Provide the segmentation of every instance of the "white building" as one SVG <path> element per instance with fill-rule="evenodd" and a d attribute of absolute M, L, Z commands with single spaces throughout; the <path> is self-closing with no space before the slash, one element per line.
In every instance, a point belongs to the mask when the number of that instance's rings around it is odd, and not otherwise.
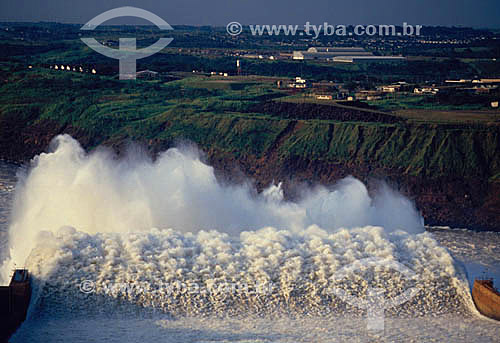
<path fill-rule="evenodd" d="M 333 96 L 331 95 L 317 95 L 316 98 L 318 100 L 332 100 L 333 98 Z"/>
<path fill-rule="evenodd" d="M 389 85 L 378 87 L 376 88 L 380 91 L 384 93 L 394 93 L 400 90 L 401 86 L 401 85 L 397 84 L 399 85 Z"/>
<path fill-rule="evenodd" d="M 473 81 L 471 80 L 462 79 L 460 80 L 446 80 L 445 83 L 461 83 L 459 84 L 465 83 L 469 83 Z"/>
<path fill-rule="evenodd" d="M 307 80 L 300 78 L 302 77 L 297 76 L 293 82 L 288 85 L 288 87 L 293 88 L 307 88 L 308 84 Z"/>
<path fill-rule="evenodd" d="M 153 71 L 149 70 L 144 70 L 136 73 L 136 77 L 138 78 L 145 79 L 153 79 L 158 77 L 158 72 Z"/>
<path fill-rule="evenodd" d="M 439 91 L 439 89 L 430 87 L 424 87 L 422 88 L 415 88 L 413 92 L 415 93 L 413 94 L 430 94 L 434 95 L 438 93 Z"/>
<path fill-rule="evenodd" d="M 338 63 L 351 63 L 372 62 L 401 62 L 406 60 L 406 58 L 402 56 L 337 56 L 326 60 Z"/>

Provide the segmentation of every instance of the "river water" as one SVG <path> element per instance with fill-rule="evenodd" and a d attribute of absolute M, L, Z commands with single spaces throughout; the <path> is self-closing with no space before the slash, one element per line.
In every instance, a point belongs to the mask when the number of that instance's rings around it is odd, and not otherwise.
<path fill-rule="evenodd" d="M 279 187 L 270 187 L 260 199 L 243 188 L 216 185 L 212 169 L 187 152 L 169 152 L 159 164 L 133 158 L 122 166 L 105 154 L 89 156 L 80 150 L 75 142 L 66 137 L 55 152 L 40 157 L 29 173 L 20 171 L 21 182 L 16 187 L 18 167 L 0 161 L 0 255 L 3 261 L 11 256 L 33 274 L 33 293 L 28 318 L 13 337 L 11 342 L 135 342 L 139 341 L 192 342 L 499 342 L 500 324 L 478 314 L 470 298 L 470 280 L 486 275 L 500 281 L 500 233 L 442 228 L 399 230 L 383 219 L 392 211 L 398 225 L 419 226 L 403 199 L 390 195 L 382 200 L 369 199 L 357 181 L 351 180 L 334 191 L 314 190 L 301 202 L 294 204 L 284 202 Z M 13 265 L 13 261 L 4 265 L 4 275 Z M 349 202 L 349 214 L 342 206 Z M 207 222 L 205 230 L 195 228 Z"/>

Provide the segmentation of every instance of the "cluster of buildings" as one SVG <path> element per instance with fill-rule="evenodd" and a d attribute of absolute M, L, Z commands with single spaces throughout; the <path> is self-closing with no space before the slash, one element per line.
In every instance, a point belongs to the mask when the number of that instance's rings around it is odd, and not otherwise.
<path fill-rule="evenodd" d="M 240 59 L 237 59 L 236 62 L 236 75 L 242 75 L 242 63 Z M 212 71 L 211 73 L 210 71 L 210 76 L 217 76 L 228 77 L 231 75 L 227 72 L 220 72 Z M 193 70 L 193 73 L 198 72 Z"/>
<path fill-rule="evenodd" d="M 380 85 L 370 90 L 361 90 L 345 89 L 343 84 L 339 84 L 331 82 L 311 82 L 298 76 L 289 81 L 277 81 L 278 89 L 282 87 L 301 90 L 309 89 L 306 95 L 319 100 L 343 100 L 352 101 L 356 100 L 369 101 L 379 100 L 390 97 L 396 96 L 396 93 L 406 96 L 436 96 L 441 90 L 454 91 L 462 91 L 467 90 L 477 94 L 483 94 L 499 87 L 493 83 L 500 83 L 500 79 L 482 79 L 477 82 L 471 87 L 466 87 L 468 81 L 472 85 L 473 81 L 468 80 L 447 81 L 448 85 L 444 83 L 439 89 L 437 85 L 427 86 L 419 86 L 402 81 L 392 84 Z M 494 100 L 491 104 L 491 108 L 499 108 L 499 102 Z M 465 84 L 465 86 L 455 85 L 450 86 L 449 83 L 456 83 Z"/>
<path fill-rule="evenodd" d="M 500 83 L 500 79 L 473 79 L 475 80 L 467 79 L 461 79 L 459 80 L 446 80 L 445 83 L 450 84 L 466 84 L 470 83 L 475 84 L 496 84 Z"/>
<path fill-rule="evenodd" d="M 453 88 L 458 90 L 467 91 L 471 93 L 478 94 L 488 94 L 494 90 L 498 89 L 500 83 L 500 79 L 489 79 L 483 78 L 485 79 L 480 79 L 468 80 L 464 79 L 456 80 L 446 80 L 445 85 L 449 88 Z M 498 107 L 494 102 L 490 105 L 494 108 Z"/>
<path fill-rule="evenodd" d="M 210 71 L 210 76 L 218 76 L 229 77 L 229 73 L 225 72 L 216 72 L 212 71 L 211 73 Z"/>
<path fill-rule="evenodd" d="M 413 94 L 424 95 L 429 94 L 432 95 L 436 95 L 439 91 L 439 89 L 438 88 L 430 87 L 424 87 L 420 88 L 414 88 Z"/>
<path fill-rule="evenodd" d="M 365 100 L 369 101 L 382 99 L 393 93 L 406 92 L 407 94 L 422 95 L 437 95 L 440 89 L 433 86 L 415 87 L 403 81 L 397 83 L 388 85 L 383 85 L 376 87 L 376 90 L 361 90 L 354 95 L 357 100 Z"/>
<path fill-rule="evenodd" d="M 54 65 L 49 65 L 49 69 L 55 70 L 68 71 L 84 73 L 97 74 L 96 68 L 85 68 L 81 66 L 74 66 L 59 64 Z M 141 79 L 156 79 L 159 77 L 159 73 L 151 70 L 145 70 L 136 72 L 136 78 Z M 27 69 L 33 69 L 33 65 L 29 65 Z"/>
<path fill-rule="evenodd" d="M 306 80 L 304 79 L 299 76 L 297 76 L 294 80 L 288 84 L 289 89 L 290 88 L 303 89 L 308 87 L 311 84 Z"/>
<path fill-rule="evenodd" d="M 312 47 L 305 51 L 293 51 L 292 60 L 320 60 L 332 62 L 343 63 L 374 62 L 397 62 L 406 60 L 406 58 L 401 56 L 377 56 L 361 47 Z"/>
<path fill-rule="evenodd" d="M 97 74 L 97 73 L 96 69 L 92 68 L 88 69 L 84 69 L 83 67 L 79 66 L 75 66 L 71 67 L 70 65 L 59 65 L 55 64 L 57 65 L 50 65 L 49 67 L 50 69 L 67 71 L 71 71 L 76 72 Z"/>
<path fill-rule="evenodd" d="M 273 60 L 277 59 L 274 55 L 270 55 L 252 54 L 245 54 L 241 55 L 242 58 L 255 59 L 266 59 Z"/>

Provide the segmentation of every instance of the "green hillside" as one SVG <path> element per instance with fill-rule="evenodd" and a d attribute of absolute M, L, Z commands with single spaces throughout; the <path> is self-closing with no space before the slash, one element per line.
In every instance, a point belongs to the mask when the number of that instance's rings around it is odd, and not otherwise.
<path fill-rule="evenodd" d="M 261 100 L 282 95 L 268 79 L 248 78 L 246 82 L 236 81 L 212 80 L 208 78 L 194 77 L 172 82 L 149 81 L 121 82 L 110 78 L 42 70 L 13 73 L 0 88 L 1 99 L 0 114 L 0 139 L 5 144 L 26 127 L 43 127 L 44 122 L 57 123 L 61 128 L 70 127 L 86 136 L 93 146 L 127 139 L 147 143 L 153 141 L 164 147 L 170 146 L 181 140 L 190 140 L 202 147 L 231 153 L 236 157 L 251 155 L 259 158 L 273 150 L 281 160 L 296 159 L 346 162 L 400 170 L 403 174 L 432 177 L 447 175 L 497 177 L 500 172 L 500 141 L 498 125 L 441 125 L 429 123 L 412 123 L 404 121 L 389 123 L 335 120 L 335 111 L 329 119 L 314 119 L 315 112 L 325 113 L 323 108 L 296 107 L 297 114 L 274 112 L 262 113 L 250 112 Z M 313 119 L 303 120 L 304 115 Z M 287 133 L 293 123 L 293 131 Z"/>

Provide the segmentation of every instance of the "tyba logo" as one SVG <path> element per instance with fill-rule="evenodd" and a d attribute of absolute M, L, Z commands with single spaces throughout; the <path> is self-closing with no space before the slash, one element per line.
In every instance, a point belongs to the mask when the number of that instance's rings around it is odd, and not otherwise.
<path fill-rule="evenodd" d="M 140 49 L 136 48 L 136 38 L 119 38 L 119 49 L 114 49 L 101 45 L 95 38 L 80 38 L 84 43 L 92 49 L 105 56 L 119 60 L 119 79 L 136 79 L 136 60 L 150 56 L 160 51 L 173 41 L 173 38 L 161 38 L 156 42 L 148 47 Z M 161 18 L 150 12 L 139 8 L 131 7 L 120 7 L 105 12 L 97 16 L 82 26 L 81 30 L 93 30 L 102 23 L 108 20 L 120 17 L 128 16 L 141 18 L 149 21 L 156 25 L 161 30 L 174 30 L 171 26 Z"/>
<path fill-rule="evenodd" d="M 366 297 L 356 297 L 347 293 L 346 291 L 340 288 L 335 288 L 331 289 L 332 293 L 338 296 L 339 298 L 353 306 L 367 311 L 367 329 L 370 331 L 384 331 L 384 310 L 401 305 L 416 296 L 420 289 L 416 286 L 408 289 L 397 296 L 387 299 L 384 296 L 385 289 L 368 287 Z M 376 272 L 384 268 L 395 270 L 410 280 L 414 280 L 418 279 L 417 274 L 402 264 L 394 260 L 370 257 L 358 261 L 339 270 L 332 276 L 332 280 L 339 281 L 358 270 L 366 270 L 371 268 Z"/>

